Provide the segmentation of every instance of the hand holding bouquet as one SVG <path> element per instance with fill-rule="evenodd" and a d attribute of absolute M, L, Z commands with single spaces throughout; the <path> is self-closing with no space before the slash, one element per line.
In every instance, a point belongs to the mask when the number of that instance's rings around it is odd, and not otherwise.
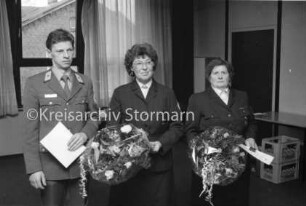
<path fill-rule="evenodd" d="M 189 155 L 192 160 L 194 172 L 202 178 L 203 190 L 200 195 L 200 196 L 204 193 L 206 193 L 206 199 L 212 206 L 212 190 L 214 184 L 223 185 L 227 185 L 233 182 L 242 174 L 245 169 L 246 161 L 246 156 L 244 152 L 240 149 L 238 145 L 245 142 L 244 138 L 238 135 L 234 132 L 222 127 L 217 126 L 213 127 L 209 127 L 203 132 L 189 141 Z"/>
<path fill-rule="evenodd" d="M 85 172 L 88 171 L 93 179 L 112 185 L 121 183 L 136 175 L 139 170 L 143 168 L 148 168 L 150 165 L 150 156 L 149 158 L 150 145 L 145 131 L 130 124 L 123 125 L 119 125 L 107 127 L 99 131 L 95 137 L 88 142 L 87 147 L 84 153 L 81 157 L 81 166 L 83 185 L 85 186 L 86 177 Z M 83 195 L 87 194 L 83 188 Z"/>

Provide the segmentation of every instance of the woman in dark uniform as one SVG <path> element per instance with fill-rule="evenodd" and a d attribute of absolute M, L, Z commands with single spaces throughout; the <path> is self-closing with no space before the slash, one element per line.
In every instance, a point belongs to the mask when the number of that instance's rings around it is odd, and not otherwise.
<path fill-rule="evenodd" d="M 188 111 L 194 112 L 194 121 L 186 121 L 186 126 L 187 138 L 189 139 L 200 133 L 210 126 L 221 126 L 231 130 L 245 137 L 245 144 L 256 149 L 255 137 L 257 129 L 254 118 L 248 103 L 248 97 L 245 92 L 236 90 L 231 88 L 231 83 L 233 76 L 233 68 L 230 63 L 219 58 L 218 58 L 211 61 L 208 65 L 206 71 L 206 78 L 210 83 L 210 87 L 203 92 L 192 95 L 189 100 Z M 226 186 L 222 186 L 214 185 L 213 192 L 213 203 L 217 206 L 221 206 L 225 205 L 232 206 L 248 206 L 249 186 L 249 181 L 250 169 L 248 163 L 246 170 L 238 180 L 231 184 Z M 204 197 L 198 198 L 202 190 L 202 182 L 201 178 L 193 173 L 192 182 L 192 205 L 203 205 L 206 203 Z"/>
<path fill-rule="evenodd" d="M 113 113 L 120 113 L 119 118 L 113 122 L 117 124 L 128 123 L 133 123 L 136 127 L 144 129 L 148 133 L 148 137 L 151 145 L 151 168 L 140 171 L 135 177 L 120 185 L 111 187 L 110 204 L 112 206 L 118 205 L 141 206 L 166 206 L 171 205 L 172 178 L 172 147 L 179 139 L 183 133 L 183 126 L 181 121 L 154 115 L 160 112 L 172 114 L 180 112 L 176 98 L 173 90 L 155 81 L 153 77 L 158 61 L 157 53 L 150 44 L 145 43 L 143 44 L 135 44 L 132 48 L 128 50 L 125 56 L 125 65 L 128 73 L 135 78 L 132 82 L 118 87 L 114 92 L 110 104 L 110 108 Z"/>

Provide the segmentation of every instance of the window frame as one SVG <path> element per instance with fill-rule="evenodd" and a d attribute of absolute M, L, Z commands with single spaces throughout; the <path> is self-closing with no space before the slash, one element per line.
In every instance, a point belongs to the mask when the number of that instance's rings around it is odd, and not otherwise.
<path fill-rule="evenodd" d="M 18 108 L 22 111 L 21 82 L 20 75 L 21 67 L 48 67 L 52 66 L 52 62 L 50 58 L 24 58 L 22 54 L 23 47 L 22 44 L 22 33 L 21 4 L 21 0 L 16 0 L 12 1 L 10 0 L 6 0 L 10 29 L 11 45 L 13 61 L 13 71 Z M 75 36 L 77 44 L 75 48 L 76 54 L 72 62 L 72 66 L 77 66 L 80 73 L 84 73 L 84 42 L 82 33 L 81 22 L 81 15 L 83 3 L 84 0 L 75 0 L 76 4 L 76 21 Z"/>

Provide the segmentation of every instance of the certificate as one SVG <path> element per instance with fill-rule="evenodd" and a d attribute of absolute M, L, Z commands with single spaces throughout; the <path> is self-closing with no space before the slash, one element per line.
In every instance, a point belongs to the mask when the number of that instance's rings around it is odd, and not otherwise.
<path fill-rule="evenodd" d="M 58 122 L 56 126 L 39 142 L 66 168 L 81 155 L 84 151 L 86 147 L 85 146 L 81 146 L 81 147 L 74 151 L 69 151 L 67 146 L 68 142 L 73 135 L 65 126 L 62 122 Z"/>

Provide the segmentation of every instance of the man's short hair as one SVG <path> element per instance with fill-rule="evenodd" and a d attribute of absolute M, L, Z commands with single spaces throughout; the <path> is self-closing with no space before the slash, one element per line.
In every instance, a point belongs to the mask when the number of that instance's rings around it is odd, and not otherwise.
<path fill-rule="evenodd" d="M 49 34 L 46 41 L 46 46 L 50 51 L 51 49 L 53 44 L 57 44 L 56 43 L 68 41 L 71 42 L 71 43 L 74 48 L 74 37 L 71 33 L 66 30 L 62 29 L 57 29 L 53 31 L 49 33 Z"/>

